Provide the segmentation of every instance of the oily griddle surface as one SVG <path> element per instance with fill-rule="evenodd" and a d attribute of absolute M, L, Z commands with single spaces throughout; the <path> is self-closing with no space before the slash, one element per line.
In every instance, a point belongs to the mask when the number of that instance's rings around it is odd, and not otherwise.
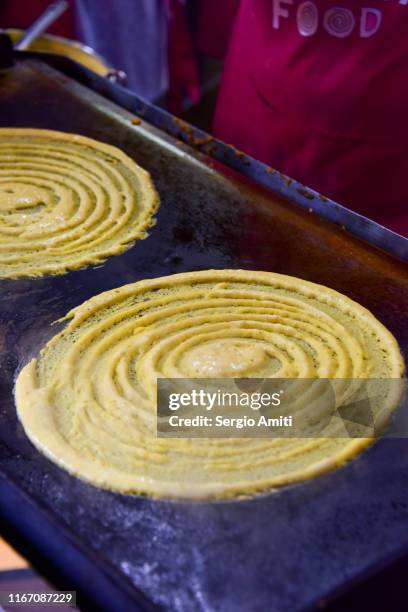
<path fill-rule="evenodd" d="M 297 276 L 335 288 L 369 308 L 396 336 L 406 356 L 408 352 L 408 290 L 406 266 L 348 236 L 345 232 L 244 181 L 240 177 L 183 146 L 148 125 L 131 125 L 131 115 L 68 79 L 28 61 L 0 74 L 0 126 L 53 128 L 83 134 L 119 146 L 152 174 L 162 201 L 156 223 L 148 239 L 137 243 L 127 252 L 97 267 L 35 280 L 0 281 L 0 469 L 88 549 L 96 553 L 101 570 L 109 566 L 140 588 L 152 601 L 168 610 L 301 610 L 408 545 L 408 440 L 381 440 L 355 460 L 336 472 L 250 500 L 224 503 L 175 503 L 121 495 L 95 488 L 65 473 L 39 454 L 28 441 L 16 419 L 12 391 L 15 374 L 57 330 L 49 324 L 92 295 L 143 278 L 209 268 L 242 268 L 274 271 Z"/>

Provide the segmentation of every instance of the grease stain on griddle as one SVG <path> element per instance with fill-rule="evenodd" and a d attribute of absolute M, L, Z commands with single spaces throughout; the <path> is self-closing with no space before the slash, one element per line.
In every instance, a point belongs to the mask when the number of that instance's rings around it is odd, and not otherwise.
<path fill-rule="evenodd" d="M 173 236 L 176 242 L 183 244 L 187 244 L 193 242 L 195 238 L 195 234 L 194 230 L 190 224 L 186 223 L 185 224 L 181 224 L 177 226 L 173 229 Z"/>

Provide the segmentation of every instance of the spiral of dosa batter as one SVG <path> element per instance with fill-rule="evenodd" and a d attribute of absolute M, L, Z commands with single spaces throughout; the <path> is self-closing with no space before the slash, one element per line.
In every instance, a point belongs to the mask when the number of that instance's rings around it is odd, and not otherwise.
<path fill-rule="evenodd" d="M 250 494 L 310 477 L 338 466 L 373 441 L 366 438 L 351 439 L 342 437 L 292 438 L 177 439 L 156 437 L 156 381 L 158 377 L 235 378 L 255 377 L 332 378 L 401 378 L 404 364 L 396 341 L 389 331 L 368 311 L 348 298 L 328 288 L 295 278 L 272 273 L 237 270 L 210 270 L 180 274 L 138 282 L 95 296 L 67 314 L 68 325 L 21 371 L 16 384 L 16 400 L 19 417 L 30 439 L 47 456 L 69 471 L 97 485 L 129 493 L 143 493 L 158 497 L 193 498 L 221 498 Z"/>
<path fill-rule="evenodd" d="M 144 238 L 158 205 L 158 197 L 148 173 L 117 148 L 82 136 L 40 129 L 16 129 L 0 128 L 0 277 L 9 278 L 41 276 L 47 274 L 58 274 L 102 261 L 109 256 L 121 253 L 137 239 Z"/>

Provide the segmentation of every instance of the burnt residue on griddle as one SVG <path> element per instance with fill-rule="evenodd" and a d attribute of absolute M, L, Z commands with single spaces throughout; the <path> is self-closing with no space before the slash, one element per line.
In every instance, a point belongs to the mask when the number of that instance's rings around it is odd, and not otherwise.
<path fill-rule="evenodd" d="M 307 189 L 298 187 L 299 188 L 296 188 L 297 193 L 305 198 L 309 200 L 313 200 L 315 198 L 315 194 Z"/>
<path fill-rule="evenodd" d="M 198 148 L 203 147 L 209 144 L 214 140 L 213 136 L 207 134 L 201 137 L 195 136 L 195 129 L 189 124 L 183 120 L 177 117 L 173 117 L 173 121 L 180 130 L 181 132 L 181 136 L 184 137 L 183 141 L 193 147 Z M 208 149 L 206 152 L 209 153 Z"/>

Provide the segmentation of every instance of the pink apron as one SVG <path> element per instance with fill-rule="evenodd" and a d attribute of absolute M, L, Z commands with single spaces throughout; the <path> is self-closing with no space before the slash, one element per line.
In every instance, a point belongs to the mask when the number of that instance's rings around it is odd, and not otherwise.
<path fill-rule="evenodd" d="M 278 0 L 242 0 L 228 54 L 216 112 L 214 129 L 217 136 L 341 203 L 401 233 L 408 235 L 408 0 L 368 0 L 364 3 L 353 0 L 318 0 L 314 1 Z"/>

